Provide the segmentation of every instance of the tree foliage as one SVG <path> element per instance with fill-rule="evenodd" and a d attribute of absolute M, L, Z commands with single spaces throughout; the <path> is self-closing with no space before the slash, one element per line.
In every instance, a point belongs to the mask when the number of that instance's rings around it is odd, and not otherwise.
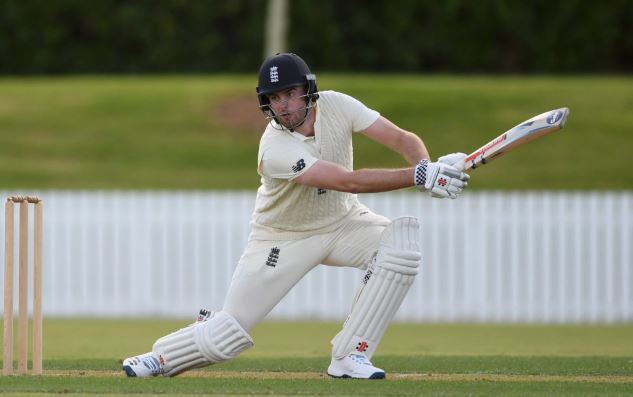
<path fill-rule="evenodd" d="M 292 0 L 290 4 L 290 16 L 288 38 L 289 50 L 301 54 L 317 70 L 387 72 L 561 73 L 633 72 L 633 2 L 629 0 L 607 0 L 596 2 L 581 0 L 550 1 L 546 0 L 444 0 L 378 0 L 370 2 L 359 0 L 334 1 Z M 0 5 L 0 74 L 253 72 L 262 59 L 263 37 L 267 2 L 263 0 L 190 1 L 184 0 L 90 0 L 1 0 Z"/>

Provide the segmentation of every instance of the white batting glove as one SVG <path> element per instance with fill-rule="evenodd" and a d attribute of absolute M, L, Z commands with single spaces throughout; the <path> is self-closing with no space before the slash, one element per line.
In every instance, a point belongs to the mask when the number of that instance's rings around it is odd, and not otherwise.
<path fill-rule="evenodd" d="M 464 153 L 453 153 L 442 156 L 438 160 L 438 162 L 445 164 L 455 167 L 458 163 L 463 162 L 463 160 L 468 156 Z"/>
<path fill-rule="evenodd" d="M 442 162 L 430 162 L 427 160 L 423 160 L 415 167 L 414 176 L 414 182 L 420 191 L 429 191 L 431 196 L 437 198 L 448 198 L 455 199 L 468 184 L 469 176 L 453 167 Z"/>

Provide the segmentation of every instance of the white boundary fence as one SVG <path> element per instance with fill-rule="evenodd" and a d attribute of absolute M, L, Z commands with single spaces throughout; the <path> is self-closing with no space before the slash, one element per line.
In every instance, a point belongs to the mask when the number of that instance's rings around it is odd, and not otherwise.
<path fill-rule="evenodd" d="M 633 322 L 633 192 L 533 192 L 469 192 L 456 201 L 431 199 L 416 192 L 364 195 L 360 200 L 375 211 L 390 217 L 413 215 L 419 217 L 423 226 L 423 263 L 421 271 L 397 316 L 400 321 L 473 322 Z M 233 269 L 247 240 L 250 214 L 254 203 L 254 192 L 160 192 L 4 191 L 3 196 L 19 193 L 38 194 L 44 201 L 44 312 L 45 316 L 134 317 L 193 317 L 199 307 L 221 308 Z M 344 320 L 362 274 L 358 270 L 320 266 L 301 281 L 268 318 Z"/>

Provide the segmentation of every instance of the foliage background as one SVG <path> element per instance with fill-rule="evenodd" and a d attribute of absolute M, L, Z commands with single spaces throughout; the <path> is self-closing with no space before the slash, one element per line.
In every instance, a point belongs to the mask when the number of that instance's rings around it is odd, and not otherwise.
<path fill-rule="evenodd" d="M 329 1 L 294 0 L 290 2 L 288 49 L 305 56 L 312 68 L 321 71 L 502 73 L 596 73 L 633 71 L 633 2 L 626 0 L 608 0 L 597 2 L 581 0 L 552 1 L 462 0 L 399 0 L 396 4 L 388 0 L 373 1 L 370 8 L 363 0 Z M 251 72 L 261 63 L 266 0 L 204 1 L 167 0 L 151 1 L 95 0 L 91 1 L 3 0 L 0 4 L 0 74 L 147 73 Z"/>

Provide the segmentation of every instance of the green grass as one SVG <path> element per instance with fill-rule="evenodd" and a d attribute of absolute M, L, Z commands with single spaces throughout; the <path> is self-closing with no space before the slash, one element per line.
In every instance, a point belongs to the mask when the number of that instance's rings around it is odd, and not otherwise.
<path fill-rule="evenodd" d="M 329 361 L 329 340 L 339 328 L 339 323 L 263 323 L 252 332 L 257 345 L 232 362 L 193 371 L 180 377 L 169 379 L 158 378 L 146 380 L 124 378 L 119 363 L 126 356 L 146 351 L 157 337 L 184 325 L 186 321 L 160 320 L 86 320 L 46 319 L 45 324 L 45 375 L 41 377 L 0 377 L 0 389 L 3 395 L 36 396 L 67 394 L 92 396 L 151 395 L 312 395 L 328 396 L 469 395 L 552 396 L 633 395 L 633 325 L 587 326 L 427 324 L 394 324 L 388 331 L 373 361 L 387 370 L 389 380 L 368 382 L 329 379 L 324 373 Z"/>
<path fill-rule="evenodd" d="M 73 379 L 71 384 L 67 378 L 44 378 L 28 383 L 13 379 L 7 380 L 5 390 L 19 396 L 34 395 L 59 394 L 112 396 L 121 395 L 155 395 L 168 396 L 191 395 L 250 395 L 255 396 L 268 395 L 272 396 L 285 395 L 322 396 L 402 396 L 406 395 L 459 396 L 482 396 L 486 395 L 515 396 L 618 396 L 632 395 L 631 384 L 619 383 L 608 384 L 602 383 L 562 382 L 551 381 L 543 382 L 465 381 L 450 381 L 440 380 L 368 382 L 364 381 L 306 380 L 285 379 L 272 381 L 255 379 L 245 381 L 241 379 L 211 379 L 207 378 L 155 379 L 148 381 L 135 381 L 87 376 Z"/>
<path fill-rule="evenodd" d="M 216 110 L 225 99 L 253 95 L 256 75 L 217 76 L 0 78 L 0 186 L 7 188 L 168 189 L 251 189 L 257 187 L 256 156 L 261 127 L 234 126 L 222 121 Z M 492 165 L 473 172 L 472 189 L 633 189 L 633 176 L 624 162 L 633 144 L 633 77 L 576 77 L 548 76 L 526 77 L 361 75 L 322 75 L 318 78 L 320 89 L 336 89 L 355 96 L 404 128 L 414 131 L 424 139 L 434 157 L 453 151 L 472 151 L 507 129 L 538 113 L 561 106 L 569 106 L 572 112 L 565 129 L 516 151 Z M 404 162 L 396 155 L 359 135 L 355 140 L 355 167 L 401 166 Z M 241 110 L 245 118 L 258 116 L 254 101 Z"/>

